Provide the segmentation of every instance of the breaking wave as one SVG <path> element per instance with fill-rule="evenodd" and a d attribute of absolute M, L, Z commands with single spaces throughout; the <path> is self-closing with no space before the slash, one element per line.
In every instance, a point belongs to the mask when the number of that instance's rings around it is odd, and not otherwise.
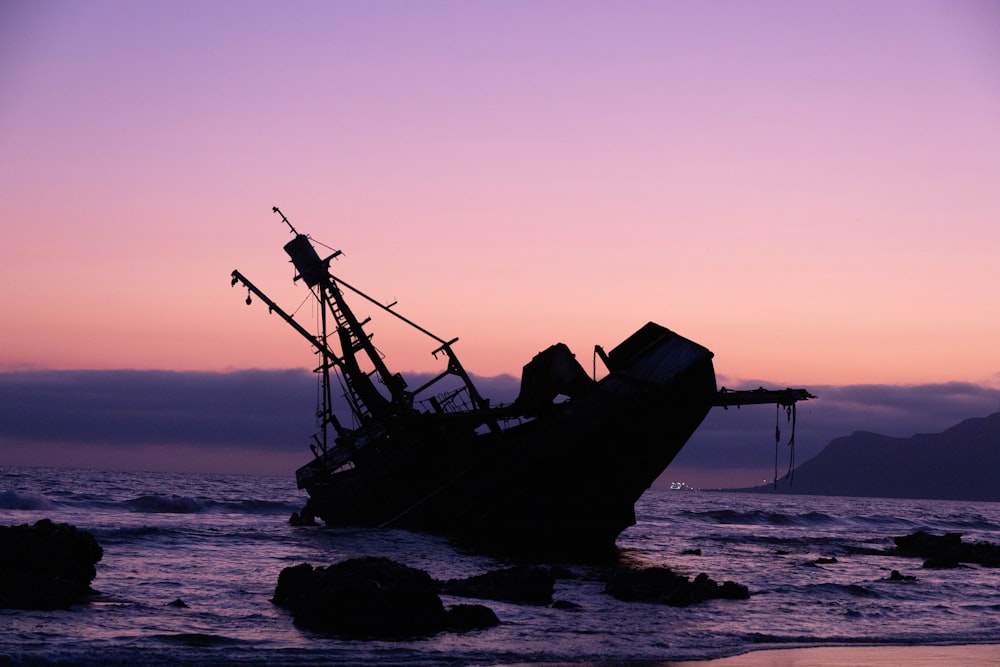
<path fill-rule="evenodd" d="M 805 526 L 826 525 L 836 523 L 838 520 L 822 512 L 813 511 L 800 514 L 791 514 L 779 512 L 760 510 L 743 511 L 725 509 L 694 513 L 691 513 L 696 517 L 700 517 L 713 523 L 728 525 L 763 525 L 786 526 Z"/>
<path fill-rule="evenodd" d="M 187 514 L 203 512 L 209 506 L 207 502 L 184 496 L 145 495 L 123 503 L 133 511 L 147 513 L 170 513 Z"/>
<path fill-rule="evenodd" d="M 214 513 L 264 514 L 283 514 L 298 508 L 286 502 L 255 500 L 218 501 L 179 495 L 164 495 L 154 494 L 141 496 L 121 503 L 133 512 L 148 513 L 166 513 L 181 514 Z"/>
<path fill-rule="evenodd" d="M 0 494 L 0 509 L 15 510 L 44 510 L 53 509 L 56 505 L 52 500 L 41 494 L 29 492 L 1 491 Z"/>

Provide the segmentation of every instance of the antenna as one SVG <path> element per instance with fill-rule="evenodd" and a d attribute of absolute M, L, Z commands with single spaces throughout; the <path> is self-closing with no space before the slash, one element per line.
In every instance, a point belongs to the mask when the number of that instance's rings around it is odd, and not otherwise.
<path fill-rule="evenodd" d="M 287 218 L 281 211 L 277 206 L 273 206 L 272 211 L 280 215 L 284 223 L 287 224 L 291 232 L 292 233 L 298 235 L 298 233 Z"/>

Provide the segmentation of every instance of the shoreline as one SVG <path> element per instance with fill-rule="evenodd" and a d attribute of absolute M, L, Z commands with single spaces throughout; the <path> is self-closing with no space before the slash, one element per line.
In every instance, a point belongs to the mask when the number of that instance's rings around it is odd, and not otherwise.
<path fill-rule="evenodd" d="M 498 663 L 491 667 L 860 667 L 897 667 L 902 664 L 911 667 L 939 667 L 943 665 L 960 665 L 964 667 L 994 667 L 1000 664 L 1000 643 L 961 644 L 862 644 L 803 646 L 791 646 L 787 648 L 763 648 L 728 657 L 699 660 L 609 660 L 576 662 Z"/>
<path fill-rule="evenodd" d="M 937 667 L 941 665 L 962 665 L 966 667 L 991 667 L 1000 664 L 1000 643 L 982 644 L 928 645 L 921 644 L 877 645 L 844 645 L 801 648 L 773 648 L 754 650 L 740 655 L 707 660 L 659 662 L 660 667 L 854 667 L 861 665 L 868 667 L 895 667 L 902 664 L 920 667 Z"/>

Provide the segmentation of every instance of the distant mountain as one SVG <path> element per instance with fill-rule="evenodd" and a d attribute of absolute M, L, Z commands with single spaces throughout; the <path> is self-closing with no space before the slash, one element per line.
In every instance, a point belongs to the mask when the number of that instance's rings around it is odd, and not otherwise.
<path fill-rule="evenodd" d="M 776 490 L 772 485 L 743 490 L 758 492 L 850 496 L 981 501 L 1000 501 L 1000 411 L 987 417 L 968 419 L 938 434 L 919 434 L 906 438 L 897 438 L 861 431 L 833 440 L 816 456 L 795 469 L 791 481 L 781 479 Z"/>

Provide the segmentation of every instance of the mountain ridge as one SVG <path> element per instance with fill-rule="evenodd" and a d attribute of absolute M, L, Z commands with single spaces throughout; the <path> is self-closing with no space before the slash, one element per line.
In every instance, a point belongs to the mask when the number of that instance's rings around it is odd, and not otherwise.
<path fill-rule="evenodd" d="M 770 485 L 738 490 L 748 492 L 844 496 L 885 497 L 1000 502 L 1000 411 L 987 416 L 967 419 L 939 433 L 921 433 L 906 437 L 893 437 L 867 431 L 860 431 L 834 439 L 814 457 L 795 468 L 790 478 L 779 480 L 777 487 Z"/>

